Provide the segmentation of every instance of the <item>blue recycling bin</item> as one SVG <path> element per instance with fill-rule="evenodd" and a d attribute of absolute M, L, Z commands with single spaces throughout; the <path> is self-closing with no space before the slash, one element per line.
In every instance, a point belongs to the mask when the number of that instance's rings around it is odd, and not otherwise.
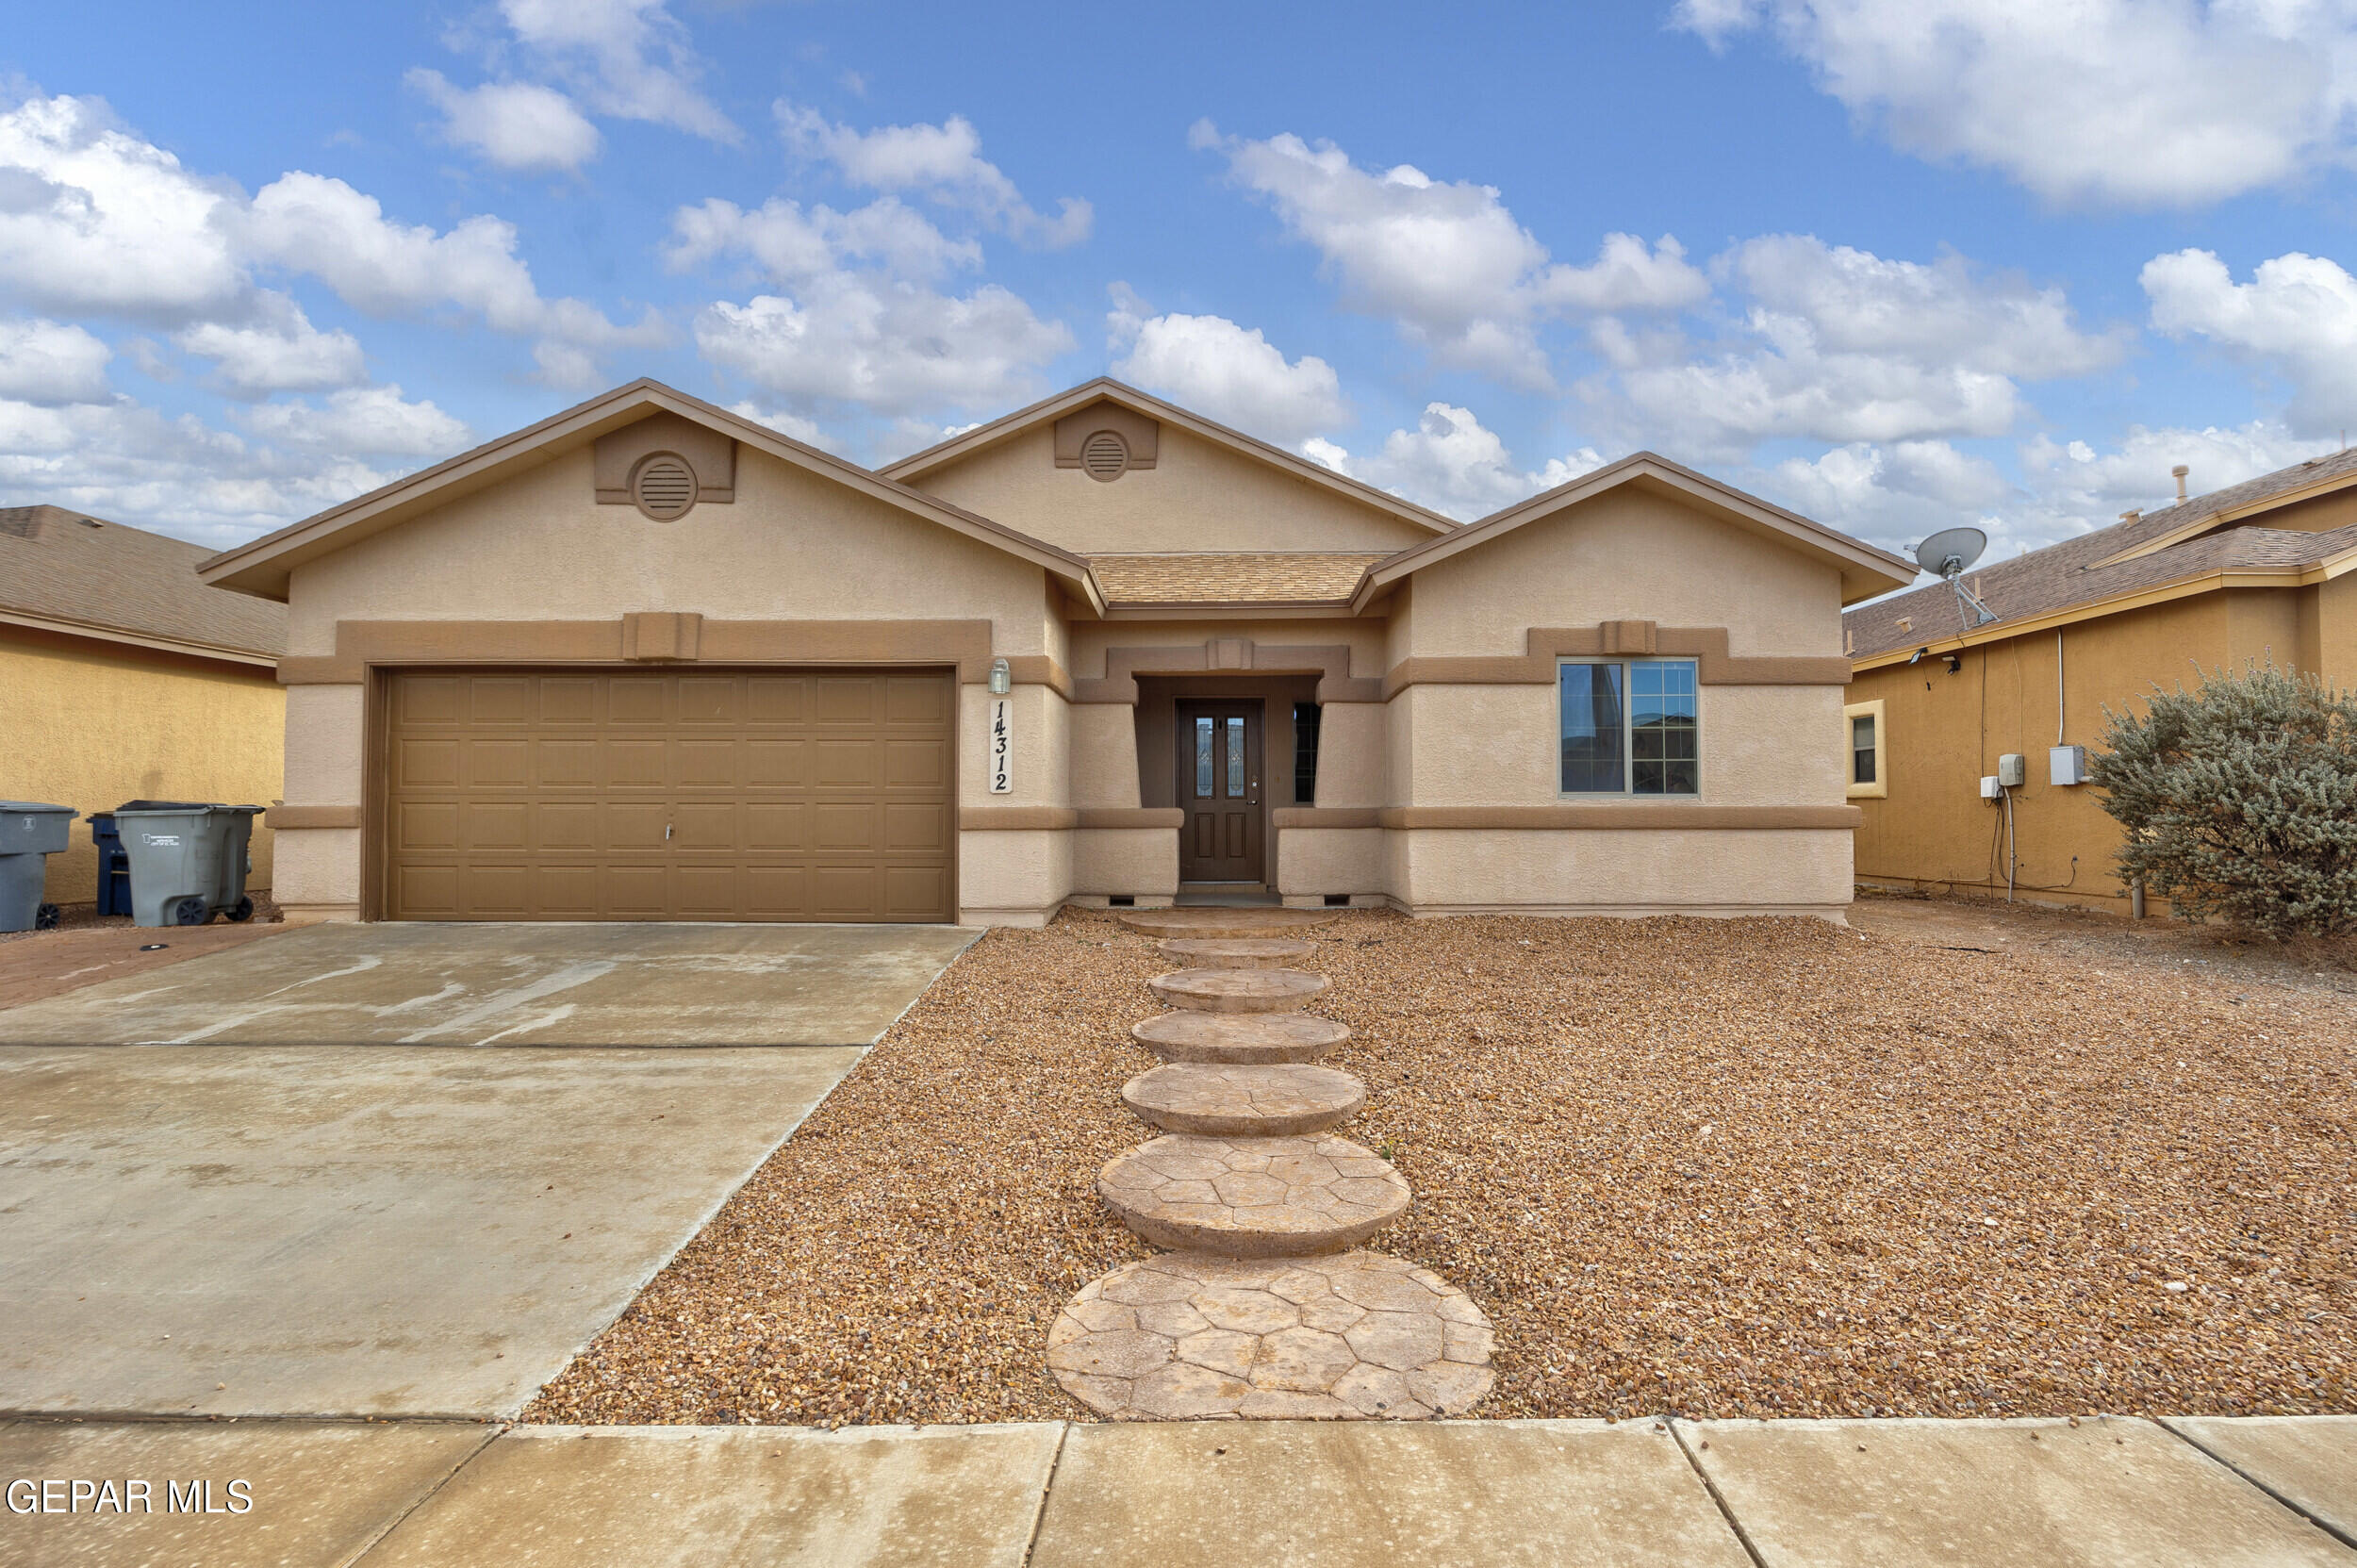
<path fill-rule="evenodd" d="M 98 861 L 95 910 L 99 916 L 132 915 L 129 864 L 112 812 L 91 814 L 89 824 Z"/>

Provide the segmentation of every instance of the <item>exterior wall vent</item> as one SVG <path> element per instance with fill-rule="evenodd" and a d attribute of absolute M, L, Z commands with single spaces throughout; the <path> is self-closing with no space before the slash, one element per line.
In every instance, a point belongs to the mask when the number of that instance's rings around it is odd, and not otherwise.
<path fill-rule="evenodd" d="M 697 498 L 696 476 L 684 459 L 672 453 L 651 454 L 637 466 L 632 480 L 632 497 L 644 514 L 657 520 L 672 520 L 682 516 L 693 506 Z"/>
<path fill-rule="evenodd" d="M 1110 482 L 1121 476 L 1129 467 L 1129 455 L 1127 444 L 1118 433 L 1109 430 L 1100 430 L 1088 437 L 1083 444 L 1081 454 L 1081 468 L 1093 478 L 1101 482 Z"/>

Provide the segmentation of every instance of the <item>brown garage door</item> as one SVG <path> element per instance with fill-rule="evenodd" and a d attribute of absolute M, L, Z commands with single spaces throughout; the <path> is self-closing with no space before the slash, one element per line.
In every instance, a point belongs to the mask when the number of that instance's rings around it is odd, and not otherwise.
<path fill-rule="evenodd" d="M 383 855 L 385 916 L 395 919 L 946 921 L 953 918 L 952 682 L 946 672 L 585 670 L 403 672 L 388 678 Z"/>

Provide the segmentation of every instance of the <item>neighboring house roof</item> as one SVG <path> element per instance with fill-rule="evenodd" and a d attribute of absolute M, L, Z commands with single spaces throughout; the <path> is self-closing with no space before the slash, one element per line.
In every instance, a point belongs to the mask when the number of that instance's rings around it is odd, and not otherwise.
<path fill-rule="evenodd" d="M 1278 468 L 1299 478 L 1439 535 L 1453 533 L 1459 527 L 1453 520 L 1279 447 L 1242 433 L 1111 378 L 1100 377 L 976 427 L 878 470 L 886 478 L 912 484 L 954 462 L 1099 402 L 1111 402 L 1150 419 L 1170 422 L 1195 436 Z"/>
<path fill-rule="evenodd" d="M 1835 566 L 1841 572 L 1842 602 L 1849 603 L 1904 586 L 1919 573 L 1913 563 L 1648 452 L 1640 452 L 1470 524 L 1446 536 L 1417 544 L 1390 556 L 1371 569 L 1353 598 L 1354 608 L 1363 608 L 1379 592 L 1414 572 L 1501 536 L 1517 528 L 1624 486 L 1635 486 L 1668 493 L 1734 525 L 1770 536 Z"/>
<path fill-rule="evenodd" d="M 286 645 L 285 607 L 205 586 L 195 569 L 213 553 L 199 546 L 48 504 L 0 509 L 0 622 L 273 668 Z"/>
<path fill-rule="evenodd" d="M 257 596 L 283 600 L 291 569 L 465 494 L 508 478 L 661 410 L 708 425 L 772 456 L 1041 566 L 1073 596 L 1099 610 L 1103 607 L 1083 558 L 874 472 L 652 380 L 641 378 L 530 426 L 205 561 L 199 571 L 206 582 Z"/>
<path fill-rule="evenodd" d="M 2357 524 L 2323 533 L 2276 529 L 2236 521 L 2357 482 L 2357 451 L 2349 451 L 2146 513 L 2078 537 L 1968 571 L 1964 578 L 1999 619 L 1969 631 L 1952 587 L 1940 582 L 1863 606 L 1845 615 L 1853 660 L 1864 664 L 1927 648 L 1998 640 L 2055 623 L 2118 612 L 2163 597 L 2232 586 L 2293 586 L 2357 566 Z"/>
<path fill-rule="evenodd" d="M 1093 554 L 1088 561 L 1110 608 L 1130 604 L 1182 605 L 1266 604 L 1273 603 L 1346 605 L 1368 568 L 1387 558 L 1387 552 L 1359 553 L 1285 553 Z"/>

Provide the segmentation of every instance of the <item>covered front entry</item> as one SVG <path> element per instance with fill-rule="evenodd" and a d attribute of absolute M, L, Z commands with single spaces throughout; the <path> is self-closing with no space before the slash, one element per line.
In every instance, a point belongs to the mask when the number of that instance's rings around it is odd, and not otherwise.
<path fill-rule="evenodd" d="M 668 920 L 919 922 L 954 920 L 953 682 L 946 671 L 589 669 L 401 670 L 385 680 L 380 906 L 396 920 Z"/>
<path fill-rule="evenodd" d="M 1179 876 L 1182 883 L 1261 883 L 1264 879 L 1263 702 L 1259 699 L 1183 700 L 1177 702 L 1178 802 L 1185 817 L 1180 837 Z"/>

